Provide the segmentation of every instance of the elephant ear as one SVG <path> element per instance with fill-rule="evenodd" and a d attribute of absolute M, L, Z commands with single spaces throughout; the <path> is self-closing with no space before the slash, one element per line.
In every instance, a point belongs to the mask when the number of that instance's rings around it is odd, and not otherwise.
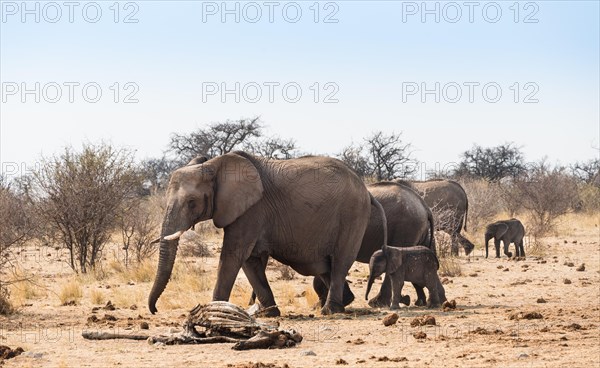
<path fill-rule="evenodd" d="M 213 219 L 215 226 L 219 228 L 223 228 L 232 223 L 246 211 L 261 199 L 264 191 L 260 176 L 255 166 L 247 159 L 235 154 L 222 155 L 220 161 L 220 165 L 217 171 L 215 179 L 215 193 Z"/>
<path fill-rule="evenodd" d="M 385 252 L 384 252 L 387 262 L 386 273 L 390 274 L 396 272 L 402 265 L 402 258 L 403 252 L 396 248 L 392 248 L 388 246 L 384 246 Z"/>
<path fill-rule="evenodd" d="M 504 223 L 501 222 L 496 225 L 496 228 L 495 239 L 500 239 L 508 230 L 508 225 Z"/>

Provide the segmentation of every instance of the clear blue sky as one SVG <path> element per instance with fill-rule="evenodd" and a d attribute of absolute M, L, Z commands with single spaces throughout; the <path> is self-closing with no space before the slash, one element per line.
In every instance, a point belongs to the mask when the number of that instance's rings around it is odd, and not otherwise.
<path fill-rule="evenodd" d="M 346 1 L 318 3 L 318 15 L 313 2 L 275 2 L 272 23 L 265 2 L 238 2 L 240 23 L 230 13 L 222 23 L 222 2 L 162 1 L 120 2 L 118 15 L 111 1 L 81 2 L 71 10 L 59 2 L 60 10 L 45 2 L 27 2 L 32 14 L 24 13 L 20 2 L 1 1 L 0 64 L 2 87 L 0 161 L 33 164 L 41 154 L 54 154 L 65 146 L 104 140 L 136 150 L 138 158 L 162 155 L 171 132 L 185 133 L 211 122 L 260 115 L 273 134 L 294 138 L 304 152 L 335 154 L 350 141 L 359 141 L 374 130 L 403 132 L 404 139 L 413 144 L 415 157 L 429 166 L 457 161 L 461 152 L 476 144 L 489 146 L 511 141 L 522 147 L 529 161 L 546 156 L 553 162 L 570 163 L 599 155 L 599 3 L 595 1 L 548 1 L 526 2 L 480 2 L 472 9 L 458 3 L 428 2 L 429 10 L 439 6 L 439 24 L 432 13 L 423 17 L 422 2 Z M 84 101 L 82 85 L 96 82 L 103 94 L 97 104 Z M 205 94 L 213 86 L 232 88 L 240 82 L 240 103 L 235 103 L 233 95 Z M 122 103 L 135 86 L 124 87 L 127 82 L 136 83 L 138 103 Z M 434 94 L 421 95 L 421 88 L 433 89 L 439 83 L 440 102 L 436 104 Z M 23 94 L 23 87 L 33 89 L 40 83 L 40 103 L 34 102 L 35 94 Z M 287 102 L 295 97 L 295 85 L 303 93 L 298 103 Z M 72 104 L 65 83 L 75 82 Z M 114 102 L 114 83 L 119 82 L 118 104 Z M 337 103 L 322 102 L 333 91 Z M 269 82 L 275 83 L 272 103 L 269 99 Z M 47 102 L 56 98 L 57 84 L 62 94 L 57 103 Z M 473 102 L 469 102 L 469 82 L 473 82 Z M 262 96 L 256 104 L 256 85 L 260 85 Z M 502 94 L 497 103 L 486 102 L 495 99 L 498 86 Z M 294 83 L 283 97 L 282 85 Z M 86 98 L 95 98 L 94 88 L 87 90 Z M 228 9 L 235 9 L 236 2 L 228 2 Z M 96 17 L 96 3 L 103 13 Z M 316 81 L 321 92 L 315 97 Z M 486 95 L 481 88 L 489 82 Z M 457 85 L 463 94 L 458 99 Z M 257 7 L 263 15 L 257 19 Z M 415 94 L 407 94 L 416 85 Z"/>

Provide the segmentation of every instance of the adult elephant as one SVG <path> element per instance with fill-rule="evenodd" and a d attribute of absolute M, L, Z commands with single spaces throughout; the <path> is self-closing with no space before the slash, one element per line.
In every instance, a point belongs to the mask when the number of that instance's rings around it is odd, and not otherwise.
<path fill-rule="evenodd" d="M 458 182 L 451 180 L 431 180 L 427 181 L 398 181 L 410 186 L 419 193 L 430 208 L 435 212 L 442 214 L 442 221 L 437 221 L 436 226 L 436 230 L 444 231 L 451 236 L 451 253 L 458 256 L 458 244 L 462 245 L 466 255 L 470 254 L 474 248 L 474 244 L 464 237 L 461 233 L 462 228 L 467 232 L 468 198 L 466 192 Z"/>
<path fill-rule="evenodd" d="M 263 260 L 270 256 L 291 267 L 300 274 L 318 276 L 326 283 L 329 291 L 322 312 L 326 314 L 345 311 L 342 297 L 347 273 L 357 255 L 371 212 L 371 205 L 382 207 L 371 196 L 358 176 L 339 160 L 325 157 L 306 157 L 283 161 L 259 158 L 243 152 L 234 152 L 217 157 L 202 163 L 188 165 L 173 172 L 167 190 L 167 207 L 161 229 L 158 271 L 148 300 L 150 312 L 156 313 L 156 303 L 170 279 L 177 251 L 179 237 L 198 222 L 211 219 L 216 227 L 224 229 L 223 244 L 218 267 L 216 284 L 213 293 L 213 301 L 228 300 L 238 272 L 242 268 L 262 305 L 269 308 L 269 315 L 279 315 L 263 266 Z"/>
<path fill-rule="evenodd" d="M 356 260 L 362 263 L 368 263 L 373 253 L 380 249 L 384 241 L 384 227 L 387 222 L 387 244 L 396 247 L 408 247 L 418 245 L 426 246 L 435 252 L 434 225 L 432 213 L 423 199 L 413 189 L 400 183 L 390 182 L 380 182 L 367 185 L 367 188 L 372 195 L 382 206 L 385 213 L 385 218 L 373 208 Z M 373 307 L 389 307 L 392 295 L 390 279 L 386 273 L 379 294 L 369 301 L 369 305 Z M 319 278 L 315 278 L 312 285 L 319 296 L 321 304 L 325 303 L 327 295 L 327 287 Z M 426 299 L 423 289 L 424 285 L 413 284 L 417 292 L 417 298 L 416 305 L 425 305 Z M 351 294 L 347 285 L 345 303 L 351 301 L 347 296 Z"/>

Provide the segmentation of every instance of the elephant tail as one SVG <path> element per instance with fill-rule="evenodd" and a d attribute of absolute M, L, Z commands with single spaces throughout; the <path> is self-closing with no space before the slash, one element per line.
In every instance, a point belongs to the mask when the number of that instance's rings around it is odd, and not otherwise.
<path fill-rule="evenodd" d="M 379 210 L 382 219 L 383 235 L 383 243 L 382 248 L 386 246 L 388 242 L 388 231 L 387 218 L 384 210 L 381 204 L 375 199 L 371 193 L 369 193 L 371 204 L 372 205 Z"/>
<path fill-rule="evenodd" d="M 434 233 L 435 229 L 435 226 L 432 212 L 429 209 L 428 213 L 429 229 L 429 236 L 430 238 L 429 243 L 429 247 L 435 254 L 436 252 L 436 245 Z"/>
<path fill-rule="evenodd" d="M 468 201 L 468 197 L 466 197 L 466 193 L 465 191 L 466 205 L 464 219 L 464 225 L 463 229 L 468 232 L 467 225 L 468 209 L 469 205 Z"/>

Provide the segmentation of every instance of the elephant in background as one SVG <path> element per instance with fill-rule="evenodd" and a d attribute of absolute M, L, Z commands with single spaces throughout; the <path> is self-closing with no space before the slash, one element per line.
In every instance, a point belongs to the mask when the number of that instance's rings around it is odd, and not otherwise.
<path fill-rule="evenodd" d="M 167 190 L 167 207 L 161 229 L 158 269 L 148 300 L 149 309 L 153 314 L 157 311 L 156 302 L 168 284 L 176 257 L 179 237 L 198 222 L 212 219 L 215 226 L 225 230 L 212 300 L 227 301 L 241 267 L 244 271 L 261 304 L 269 308 L 269 315 L 280 315 L 265 273 L 263 260 L 272 257 L 303 275 L 317 276 L 327 285 L 328 293 L 322 312 L 326 314 L 344 311 L 343 292 L 347 273 L 355 259 L 370 216 L 372 205 L 378 207 L 385 218 L 382 207 L 370 194 L 358 176 L 339 160 L 325 157 L 305 157 L 283 161 L 264 159 L 242 152 L 233 152 L 199 163 L 193 163 L 173 171 Z"/>
<path fill-rule="evenodd" d="M 517 218 L 510 218 L 512 219 L 498 221 L 487 226 L 485 233 L 485 238 L 486 258 L 488 258 L 488 241 L 493 238 L 496 252 L 496 258 L 500 258 L 500 241 L 503 241 L 504 251 L 505 255 L 510 258 L 512 257 L 512 253 L 508 251 L 510 243 L 515 243 L 516 257 L 525 257 L 523 240 L 525 233 L 524 225 Z"/>
<path fill-rule="evenodd" d="M 402 300 L 401 292 L 405 281 L 410 281 L 415 285 L 419 285 L 428 289 L 429 295 L 428 307 L 439 307 L 441 303 L 446 301 L 445 291 L 441 283 L 437 273 L 439 266 L 439 262 L 435 253 L 431 249 L 421 246 L 393 248 L 385 245 L 382 249 L 374 253 L 371 258 L 369 263 L 370 273 L 365 298 L 368 298 L 369 293 L 375 279 L 385 273 L 391 280 L 394 289 L 390 309 L 399 309 L 399 304 Z"/>
<path fill-rule="evenodd" d="M 462 228 L 467 232 L 468 198 L 463 186 L 456 182 L 457 181 L 436 179 L 427 181 L 412 181 L 396 180 L 399 182 L 409 186 L 419 193 L 430 208 L 435 212 L 449 211 L 449 216 L 443 221 L 436 223 L 436 230 L 443 231 L 450 235 L 452 240 L 451 251 L 452 255 L 458 255 L 458 244 L 462 245 L 466 255 L 470 254 L 474 248 L 474 244 L 461 234 Z"/>
<path fill-rule="evenodd" d="M 434 223 L 432 214 L 429 208 L 422 198 L 411 188 L 399 183 L 391 182 L 381 182 L 367 185 L 367 189 L 383 208 L 385 213 L 385 218 L 376 209 L 372 208 L 367 228 L 364 234 L 360 248 L 355 260 L 362 263 L 368 263 L 375 252 L 381 249 L 381 244 L 388 244 L 393 247 L 407 247 L 417 245 L 425 245 L 435 253 Z M 378 295 L 368 302 L 373 307 L 389 306 L 392 294 L 390 279 L 386 275 Z M 313 282 L 313 286 L 319 297 L 321 304 L 325 302 L 327 290 L 323 282 L 316 277 Z M 417 294 L 416 305 L 425 305 L 426 299 L 422 286 L 414 284 Z M 384 241 L 384 229 L 387 222 L 387 242 Z M 346 286 L 345 296 L 351 294 L 349 286 Z M 352 301 L 345 297 L 345 302 Z"/>

